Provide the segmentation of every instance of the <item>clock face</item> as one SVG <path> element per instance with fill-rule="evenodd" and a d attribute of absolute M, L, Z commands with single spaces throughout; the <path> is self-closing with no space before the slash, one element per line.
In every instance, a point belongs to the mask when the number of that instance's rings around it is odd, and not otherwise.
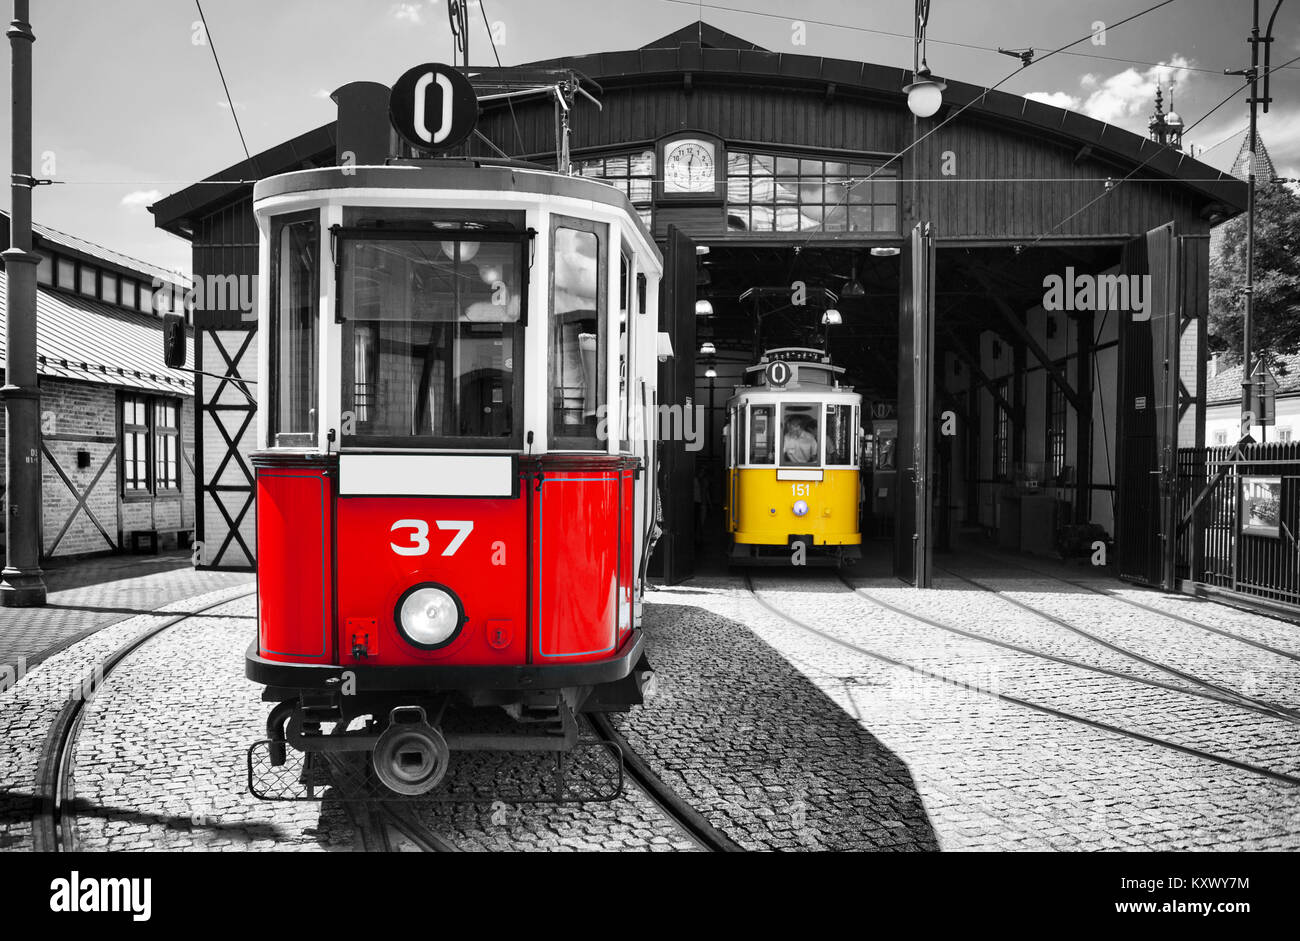
<path fill-rule="evenodd" d="M 712 193 L 715 188 L 715 147 L 711 142 L 696 140 L 680 140 L 667 145 L 664 160 L 664 192 L 669 193 Z"/>

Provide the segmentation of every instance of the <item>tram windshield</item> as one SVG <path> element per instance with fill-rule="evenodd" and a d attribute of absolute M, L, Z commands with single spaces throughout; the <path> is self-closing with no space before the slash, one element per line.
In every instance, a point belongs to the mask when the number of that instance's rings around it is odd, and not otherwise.
<path fill-rule="evenodd" d="M 782 431 L 781 464 L 785 466 L 820 466 L 820 449 L 819 410 L 817 404 L 787 404 L 782 406 Z"/>
<path fill-rule="evenodd" d="M 345 321 L 343 368 L 344 437 L 381 446 L 440 445 L 515 447 L 520 441 L 519 381 L 523 343 L 522 305 L 525 294 L 521 243 L 515 234 L 458 232 L 451 238 L 448 233 L 349 235 L 341 239 L 340 311 Z"/>

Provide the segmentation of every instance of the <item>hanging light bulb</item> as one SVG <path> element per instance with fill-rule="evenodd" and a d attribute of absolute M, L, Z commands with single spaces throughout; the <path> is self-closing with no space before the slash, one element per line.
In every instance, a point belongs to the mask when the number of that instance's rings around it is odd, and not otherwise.
<path fill-rule="evenodd" d="M 932 117 L 942 105 L 942 93 L 946 87 L 944 83 L 933 79 L 925 59 L 926 35 L 929 12 L 929 0 L 916 0 L 914 27 L 914 58 L 913 81 L 902 89 L 907 95 L 908 107 L 916 117 L 925 118 Z"/>
<path fill-rule="evenodd" d="M 943 92 L 946 88 L 946 84 L 932 78 L 929 69 L 924 67 L 914 74 L 913 82 L 905 86 L 903 90 L 907 95 L 907 104 L 913 114 L 921 118 L 930 118 L 942 107 Z"/>
<path fill-rule="evenodd" d="M 709 379 L 715 379 L 717 376 L 717 370 L 711 367 L 705 370 L 705 377 Z"/>
<path fill-rule="evenodd" d="M 696 316 L 704 317 L 705 316 L 712 316 L 714 312 L 711 302 L 707 299 L 701 299 L 696 302 L 695 310 Z"/>
<path fill-rule="evenodd" d="M 714 343 L 707 341 L 702 343 L 699 351 L 699 355 L 708 356 L 716 355 L 716 349 Z"/>

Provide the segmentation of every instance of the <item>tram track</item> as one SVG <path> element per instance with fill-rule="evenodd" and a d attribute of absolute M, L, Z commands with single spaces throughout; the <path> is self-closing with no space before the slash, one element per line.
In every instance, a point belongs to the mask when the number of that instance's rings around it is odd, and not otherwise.
<path fill-rule="evenodd" d="M 78 849 L 75 809 L 75 746 L 86 704 L 120 665 L 138 649 L 165 631 L 183 622 L 254 595 L 255 591 L 247 592 L 219 600 L 194 611 L 177 614 L 141 632 L 116 649 L 96 667 L 84 676 L 80 684 L 65 701 L 47 734 L 36 770 L 35 793 L 36 806 L 33 818 L 33 850 L 37 852 L 72 852 Z"/>
<path fill-rule="evenodd" d="M 836 576 L 842 585 L 859 597 L 879 607 L 961 637 L 1029 656 L 1103 675 L 1241 708 L 1300 724 L 1300 718 L 1282 714 L 1270 706 L 1258 703 L 1245 702 L 1238 698 L 1202 688 L 1193 688 L 1128 672 L 1041 650 L 939 621 L 892 604 L 853 584 L 839 572 Z"/>
<path fill-rule="evenodd" d="M 744 852 L 743 848 L 710 822 L 706 817 L 688 803 L 655 772 L 649 764 L 603 714 L 593 713 L 588 718 L 596 733 L 619 752 L 628 776 L 656 807 L 703 850 L 711 852 Z"/>
<path fill-rule="evenodd" d="M 893 667 L 900 668 L 942 683 L 973 692 L 1022 708 L 1229 767 L 1293 786 L 1300 786 L 1300 777 L 1273 769 L 1106 722 L 998 691 L 936 671 L 852 642 L 808 623 L 775 605 L 762 596 L 754 586 L 751 575 L 745 573 L 744 580 L 745 588 L 757 604 L 790 625 L 842 648 Z M 920 623 L 947 630 L 951 627 L 883 602 L 878 602 L 848 584 L 854 595 Z M 1135 679 L 1131 674 L 1119 674 L 1126 679 Z M 989 640 L 977 635 L 976 640 Z"/>
<path fill-rule="evenodd" d="M 1112 599 L 1121 603 L 1244 644 L 1292 661 L 1300 662 L 1300 653 L 1263 642 L 1239 634 L 1156 606 L 1137 601 L 1111 590 L 1101 588 L 1032 567 L 1015 560 L 999 559 L 981 555 L 980 558 L 992 561 L 1004 562 L 1024 571 Z"/>
<path fill-rule="evenodd" d="M 1001 600 L 1128 659 L 1167 674 L 1208 692 L 1221 701 L 1273 716 L 1300 725 L 1300 712 L 1292 708 L 1253 696 L 1185 671 L 1173 666 L 1146 656 L 1030 604 L 1008 596 L 1005 592 L 977 580 L 943 568 L 939 570 L 982 591 L 993 594 Z M 871 597 L 845 580 L 846 585 L 865 597 Z M 1140 682 L 1147 681 L 1132 674 L 1121 674 Z M 1182 689 L 1195 695 L 1194 690 Z"/>

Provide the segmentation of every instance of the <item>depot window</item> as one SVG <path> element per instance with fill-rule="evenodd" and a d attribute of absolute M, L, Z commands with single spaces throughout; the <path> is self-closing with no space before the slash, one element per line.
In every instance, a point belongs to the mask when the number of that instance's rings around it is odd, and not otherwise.
<path fill-rule="evenodd" d="M 479 216 L 418 213 L 407 218 L 361 218 L 366 224 L 337 229 L 339 268 L 339 315 L 344 323 L 343 390 L 344 442 L 355 446 L 517 448 L 522 446 L 522 377 L 523 331 L 526 324 L 528 234 L 512 222 Z"/>
<path fill-rule="evenodd" d="M 651 149 L 629 153 L 597 157 L 575 162 L 575 169 L 579 175 L 602 180 L 616 187 L 627 195 L 647 229 L 651 227 L 652 200 L 654 173 L 654 155 Z"/>
<path fill-rule="evenodd" d="M 817 229 L 833 232 L 866 232 L 895 233 L 898 228 L 898 184 L 896 167 L 867 162 L 850 162 L 732 150 L 727 153 L 727 227 L 733 231 L 778 232 Z"/>
<path fill-rule="evenodd" d="M 775 464 L 775 446 L 774 407 L 769 405 L 753 406 L 749 409 L 749 464 L 770 465 Z"/>
<path fill-rule="evenodd" d="M 548 352 L 551 396 L 549 435 L 552 449 L 601 450 L 607 449 L 607 329 L 607 293 L 604 274 L 608 265 L 607 225 L 562 216 L 552 216 L 551 228 L 552 261 Z"/>
<path fill-rule="evenodd" d="M 143 499 L 148 496 L 176 492 L 180 490 L 179 456 L 181 402 L 175 398 L 126 393 L 120 396 L 120 440 L 118 469 L 123 497 Z"/>
<path fill-rule="evenodd" d="M 271 269 L 269 351 L 271 389 L 268 421 L 270 445 L 274 447 L 309 447 L 316 441 L 316 422 L 319 279 L 319 222 L 316 212 L 277 216 L 271 227 L 270 250 Z M 142 306 L 146 289 L 142 285 L 140 293 Z"/>

